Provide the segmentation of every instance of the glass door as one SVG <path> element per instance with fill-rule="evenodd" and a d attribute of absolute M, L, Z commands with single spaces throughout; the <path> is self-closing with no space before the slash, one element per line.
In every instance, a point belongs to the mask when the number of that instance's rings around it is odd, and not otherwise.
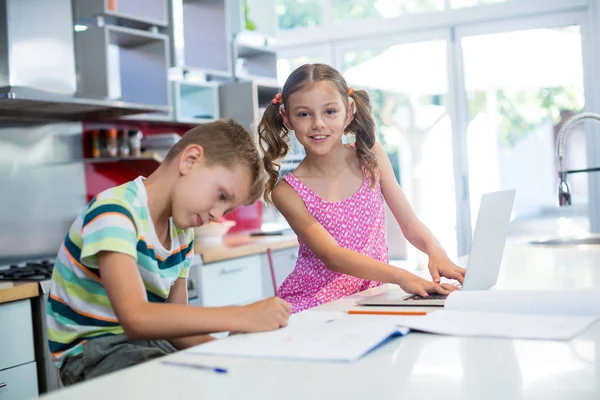
<path fill-rule="evenodd" d="M 569 117 L 583 110 L 585 100 L 583 67 L 581 22 L 586 14 L 572 14 L 514 22 L 504 22 L 500 25 L 462 28 L 457 28 L 455 42 L 462 66 L 464 89 L 462 107 L 459 111 L 466 119 L 462 133 L 466 151 L 469 196 L 470 226 L 474 227 L 481 197 L 484 192 L 514 188 L 517 192 L 513 214 L 512 232 L 516 234 L 536 234 L 535 230 L 543 231 L 551 221 L 556 221 L 557 191 L 556 137 L 560 128 Z M 588 186 L 586 173 L 570 176 L 575 217 L 568 220 L 570 226 L 561 228 L 577 232 L 589 229 L 587 214 Z M 584 129 L 580 126 L 572 130 L 566 141 L 566 168 L 571 169 L 587 167 Z"/>

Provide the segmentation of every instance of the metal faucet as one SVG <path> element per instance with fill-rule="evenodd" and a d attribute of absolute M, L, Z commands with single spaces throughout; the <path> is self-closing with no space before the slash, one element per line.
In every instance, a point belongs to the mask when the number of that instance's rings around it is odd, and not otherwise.
<path fill-rule="evenodd" d="M 558 133 L 557 140 L 557 154 L 559 166 L 559 172 L 558 170 L 559 179 L 558 190 L 559 206 L 570 206 L 572 203 L 571 192 L 567 180 L 567 174 L 594 172 L 600 171 L 600 167 L 574 170 L 564 170 L 563 166 L 564 152 L 564 143 L 567 133 L 578 123 L 587 119 L 591 119 L 600 123 L 600 114 L 588 112 L 575 115 L 565 122 Z"/>

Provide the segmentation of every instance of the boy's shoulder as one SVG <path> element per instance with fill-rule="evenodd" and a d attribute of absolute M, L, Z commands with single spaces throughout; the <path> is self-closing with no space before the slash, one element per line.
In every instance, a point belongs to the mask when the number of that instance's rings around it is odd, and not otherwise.
<path fill-rule="evenodd" d="M 109 188 L 101 192 L 95 196 L 91 203 L 97 202 L 108 203 L 113 202 L 120 203 L 124 203 L 131 206 L 138 206 L 147 204 L 147 199 L 145 191 L 143 188 L 143 184 L 138 177 L 137 179 L 127 182 L 121 185 Z"/>
<path fill-rule="evenodd" d="M 132 214 L 132 219 L 144 217 L 140 211 L 146 208 L 148 203 L 145 191 L 140 185 L 144 185 L 138 179 L 127 182 L 119 186 L 112 187 L 101 192 L 94 197 L 87 205 L 85 212 L 90 213 L 99 208 L 102 208 L 104 212 L 110 212 L 110 208 L 124 208 Z"/>

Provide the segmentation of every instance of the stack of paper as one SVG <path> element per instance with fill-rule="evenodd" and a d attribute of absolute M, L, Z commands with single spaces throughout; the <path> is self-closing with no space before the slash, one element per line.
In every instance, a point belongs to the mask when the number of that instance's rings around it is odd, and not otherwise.
<path fill-rule="evenodd" d="M 556 340 L 570 340 L 600 319 L 600 289 L 582 289 L 580 290 L 538 290 L 534 291 L 518 290 L 502 291 L 498 290 L 453 292 L 446 301 L 444 310 L 431 313 L 423 317 L 404 318 L 401 324 L 412 329 L 430 333 L 465 336 L 476 336 Z"/>

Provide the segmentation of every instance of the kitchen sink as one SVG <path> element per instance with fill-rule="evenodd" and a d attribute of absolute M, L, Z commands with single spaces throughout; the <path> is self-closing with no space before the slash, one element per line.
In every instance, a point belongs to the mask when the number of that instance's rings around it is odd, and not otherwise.
<path fill-rule="evenodd" d="M 560 237 L 548 238 L 536 240 L 531 240 L 526 243 L 532 245 L 548 247 L 555 247 L 578 246 L 600 246 L 600 235 L 598 236 L 592 236 L 570 237 Z"/>

